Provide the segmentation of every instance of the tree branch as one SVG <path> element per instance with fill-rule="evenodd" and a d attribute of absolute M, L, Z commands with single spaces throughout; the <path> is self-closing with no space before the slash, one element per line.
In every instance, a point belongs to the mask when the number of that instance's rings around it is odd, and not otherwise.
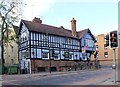
<path fill-rule="evenodd" d="M 5 14 L 5 20 L 6 18 L 10 11 L 11 13 L 12 10 L 15 6 L 14 5 L 10 8 L 12 9 L 7 10 L 9 11 Z"/>

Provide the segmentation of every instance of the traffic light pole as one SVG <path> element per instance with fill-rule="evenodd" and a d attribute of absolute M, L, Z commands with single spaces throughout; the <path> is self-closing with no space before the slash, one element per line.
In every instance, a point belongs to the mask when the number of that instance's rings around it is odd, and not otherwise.
<path fill-rule="evenodd" d="M 114 83 L 116 83 L 116 56 L 115 49 L 118 48 L 118 32 L 117 31 L 114 31 L 110 32 L 110 48 L 113 49 L 113 63 L 112 67 L 114 72 Z"/>
<path fill-rule="evenodd" d="M 51 56 L 49 60 L 50 62 L 49 71 L 51 75 Z"/>
<path fill-rule="evenodd" d="M 115 48 L 113 50 L 113 65 L 114 77 L 114 83 L 116 83 L 116 59 Z"/>
<path fill-rule="evenodd" d="M 51 75 L 51 52 L 50 54 L 51 50 L 49 46 L 49 72 Z"/>

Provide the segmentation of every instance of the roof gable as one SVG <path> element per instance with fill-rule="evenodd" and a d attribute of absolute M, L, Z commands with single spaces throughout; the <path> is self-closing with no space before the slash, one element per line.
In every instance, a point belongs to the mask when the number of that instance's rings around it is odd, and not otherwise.
<path fill-rule="evenodd" d="M 84 37 L 86 34 L 86 33 L 90 34 L 90 35 L 93 39 L 95 42 L 95 38 L 89 29 L 90 28 L 83 30 L 78 32 L 79 37 L 80 39 Z"/>
<path fill-rule="evenodd" d="M 85 29 L 85 30 L 80 31 L 77 33 L 79 38 L 81 39 L 85 34 L 88 30 L 89 29 Z"/>

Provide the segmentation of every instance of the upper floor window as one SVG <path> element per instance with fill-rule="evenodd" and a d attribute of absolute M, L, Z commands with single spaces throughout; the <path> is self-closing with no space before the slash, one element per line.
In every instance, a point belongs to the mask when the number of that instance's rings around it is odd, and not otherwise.
<path fill-rule="evenodd" d="M 27 40 L 27 37 L 25 37 L 25 40 Z"/>
<path fill-rule="evenodd" d="M 109 35 L 108 34 L 104 36 L 104 42 L 105 42 L 109 39 Z"/>
<path fill-rule="evenodd" d="M 86 42 L 87 42 L 85 38 L 84 40 L 84 46 L 86 46 Z"/>
<path fill-rule="evenodd" d="M 106 35 L 104 38 L 104 42 L 106 42 Z"/>
<path fill-rule="evenodd" d="M 96 45 L 96 50 L 98 50 L 98 45 Z"/>
<path fill-rule="evenodd" d="M 23 42 L 27 40 L 28 40 L 28 34 L 29 33 L 25 32 L 21 34 L 21 41 Z M 19 40 L 20 40 L 20 39 L 19 38 Z"/>
<path fill-rule="evenodd" d="M 24 36 L 22 39 L 22 42 L 24 42 Z"/>
<path fill-rule="evenodd" d="M 96 57 L 97 58 L 100 56 L 97 54 Z"/>
<path fill-rule="evenodd" d="M 41 40 L 44 41 L 48 41 L 47 35 L 46 34 L 42 34 L 41 36 Z"/>
<path fill-rule="evenodd" d="M 106 44 L 104 44 L 104 49 L 106 50 L 108 47 L 107 48 Z"/>
<path fill-rule="evenodd" d="M 108 58 L 108 52 L 104 52 L 104 57 L 107 58 Z"/>
<path fill-rule="evenodd" d="M 93 45 L 93 40 L 89 39 L 85 39 L 84 41 L 84 45 L 90 47 L 94 46 Z"/>
<path fill-rule="evenodd" d="M 67 38 L 67 42 L 68 44 L 72 43 L 72 39 L 71 38 Z"/>
<path fill-rule="evenodd" d="M 99 39 L 95 38 L 96 42 L 98 42 L 98 40 Z"/>
<path fill-rule="evenodd" d="M 71 38 L 68 38 L 68 43 L 71 43 L 72 42 Z"/>

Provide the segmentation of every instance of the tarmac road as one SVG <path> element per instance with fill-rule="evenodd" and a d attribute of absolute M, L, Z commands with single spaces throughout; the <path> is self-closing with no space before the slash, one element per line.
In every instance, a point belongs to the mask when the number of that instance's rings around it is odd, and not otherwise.
<path fill-rule="evenodd" d="M 16 75 L 3 75 L 2 78 L 3 78 L 2 81 L 2 85 L 115 85 L 113 81 L 113 76 L 114 78 L 113 71 L 113 70 L 109 68 L 103 68 L 105 69 L 93 70 L 83 70 L 77 71 L 61 72 L 52 72 L 51 74 L 49 73 L 42 73 L 32 74 Z"/>

